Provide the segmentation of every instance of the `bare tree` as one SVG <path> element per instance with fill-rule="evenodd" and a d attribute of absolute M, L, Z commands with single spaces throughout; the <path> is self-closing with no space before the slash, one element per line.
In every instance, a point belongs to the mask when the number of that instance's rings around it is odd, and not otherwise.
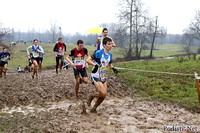
<path fill-rule="evenodd" d="M 196 15 L 195 15 L 193 20 L 191 22 L 188 28 L 190 30 L 190 34 L 191 32 L 195 37 L 196 39 L 200 41 L 200 9 L 196 11 Z"/>
<path fill-rule="evenodd" d="M 4 38 L 6 34 L 10 33 L 10 32 L 9 28 L 5 28 L 1 26 L 3 25 L 0 23 L 0 44 L 3 45 L 3 38 Z"/>
<path fill-rule="evenodd" d="M 182 42 L 184 50 L 187 52 L 190 52 L 191 48 L 191 46 L 193 46 L 196 42 L 200 42 L 200 10 L 198 10 L 197 9 L 196 14 L 193 19 L 189 25 L 187 29 L 184 30 L 184 34 L 182 36 L 181 42 Z"/>
<path fill-rule="evenodd" d="M 52 36 L 52 43 L 54 43 L 59 33 L 59 28 L 56 23 L 57 22 L 51 22 L 50 24 L 51 28 L 50 26 L 50 32 Z"/>

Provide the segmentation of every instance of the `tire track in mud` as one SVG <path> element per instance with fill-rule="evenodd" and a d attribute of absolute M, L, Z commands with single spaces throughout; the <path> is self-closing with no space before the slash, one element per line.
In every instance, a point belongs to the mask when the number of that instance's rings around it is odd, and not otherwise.
<path fill-rule="evenodd" d="M 130 98 L 132 94 L 132 90 L 126 87 L 124 82 L 113 76 L 109 76 L 108 81 L 108 94 L 106 99 L 98 109 L 96 114 L 89 112 L 90 108 L 86 106 L 87 114 L 81 114 L 82 110 L 82 101 L 91 93 L 95 92 L 95 89 L 89 80 L 88 85 L 80 84 L 80 100 L 76 102 L 74 88 L 75 80 L 72 70 L 64 71 L 57 76 L 53 70 L 47 70 L 40 73 L 38 80 L 31 80 L 31 73 L 25 74 L 8 75 L 6 79 L 0 79 L 2 84 L 0 86 L 0 103 L 1 111 L 4 115 L 0 115 L 0 131 L 5 132 L 103 132 L 117 132 L 121 133 L 126 132 L 157 133 L 164 132 L 164 126 L 172 124 L 191 124 L 199 129 L 197 132 L 200 132 L 200 114 L 190 112 L 183 108 L 169 103 L 163 103 L 151 100 L 142 100 L 138 97 Z"/>

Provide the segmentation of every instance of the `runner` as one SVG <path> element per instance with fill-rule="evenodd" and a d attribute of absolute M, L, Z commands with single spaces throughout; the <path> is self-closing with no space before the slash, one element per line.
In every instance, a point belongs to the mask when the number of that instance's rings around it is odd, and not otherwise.
<path fill-rule="evenodd" d="M 88 64 L 89 64 L 95 67 L 94 68 L 92 72 L 91 77 L 92 81 L 96 88 L 98 92 L 99 93 L 90 96 L 87 103 L 89 107 L 91 104 L 91 103 L 95 96 L 96 97 L 98 98 L 95 104 L 91 110 L 91 112 L 96 112 L 96 108 L 101 104 L 106 97 L 107 91 L 107 83 L 105 75 L 106 71 L 107 73 L 107 68 L 109 68 L 113 70 L 116 74 L 118 73 L 117 69 L 114 68 L 111 63 L 112 63 L 112 53 L 110 52 L 112 47 L 112 41 L 110 38 L 106 37 L 103 39 L 103 43 L 104 49 L 99 50 L 95 52 L 92 56 L 87 59 Z M 92 61 L 95 60 L 95 62 Z"/>
<path fill-rule="evenodd" d="M 29 71 L 30 73 L 33 69 L 33 64 L 32 57 L 32 53 L 30 53 L 30 55 L 28 57 L 27 62 L 29 62 L 28 67 L 29 67 Z"/>
<path fill-rule="evenodd" d="M 62 37 L 58 38 L 58 44 L 57 42 L 53 50 L 55 53 L 56 51 L 56 71 L 57 75 L 58 73 L 59 60 L 61 60 L 61 64 L 60 71 L 61 71 L 63 64 L 64 59 L 64 55 L 66 55 L 66 45 L 63 43 L 62 42 L 62 38 L 60 38 Z M 63 48 L 64 50 L 65 52 L 63 52 Z"/>
<path fill-rule="evenodd" d="M 85 68 L 89 69 L 88 68 L 88 64 L 86 63 L 85 62 L 85 56 L 86 54 L 88 58 L 89 56 L 89 54 L 87 49 L 82 46 L 84 46 L 84 42 L 82 40 L 78 40 L 77 43 L 77 48 L 72 49 L 70 53 L 66 59 L 71 65 L 73 67 L 74 71 L 74 73 L 76 81 L 75 89 L 76 93 L 76 97 L 78 98 L 79 83 L 80 85 L 82 82 L 87 83 L 88 81 L 87 73 Z M 68 58 L 71 57 L 72 57 L 73 62 Z M 81 74 L 82 80 L 80 77 Z"/>
<path fill-rule="evenodd" d="M 1 53 L 0 54 L 0 78 L 2 77 L 2 73 L 5 73 L 4 74 L 5 79 L 6 77 L 6 75 L 8 63 L 8 58 L 10 61 L 10 54 L 8 53 L 6 48 L 3 48 L 3 52 Z M 3 72 L 3 68 L 4 68 L 4 72 Z"/>
<path fill-rule="evenodd" d="M 112 41 L 112 47 L 116 47 L 116 45 L 113 40 L 112 38 L 107 36 L 108 34 L 108 29 L 106 28 L 104 28 L 102 32 L 103 36 L 102 37 L 98 37 L 96 43 L 96 50 L 100 50 L 103 49 L 103 39 L 106 37 L 110 38 Z"/>
<path fill-rule="evenodd" d="M 34 45 L 30 46 L 27 48 L 27 52 L 28 56 L 31 56 L 30 52 L 29 54 L 29 49 L 31 49 L 32 56 L 31 60 L 32 60 L 34 65 L 34 69 L 32 77 L 34 80 L 34 76 L 36 73 L 36 80 L 38 77 L 38 70 L 39 58 L 39 54 L 42 53 L 43 55 L 44 51 L 42 47 L 38 45 L 38 41 L 36 38 L 33 42 Z"/>
<path fill-rule="evenodd" d="M 39 56 L 39 68 L 41 71 L 43 59 L 43 55 L 45 55 L 45 51 L 44 53 L 40 53 Z"/>

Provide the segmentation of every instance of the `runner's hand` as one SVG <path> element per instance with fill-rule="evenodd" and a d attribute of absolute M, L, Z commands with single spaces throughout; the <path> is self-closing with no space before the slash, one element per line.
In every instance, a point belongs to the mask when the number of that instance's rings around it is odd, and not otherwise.
<path fill-rule="evenodd" d="M 93 68 L 92 73 L 96 73 L 98 69 L 98 65 L 95 65 L 94 70 Z"/>
<path fill-rule="evenodd" d="M 89 68 L 87 62 L 86 65 L 86 69 L 88 69 Z"/>
<path fill-rule="evenodd" d="M 65 55 L 68 53 L 64 52 L 64 56 Z"/>
<path fill-rule="evenodd" d="M 118 72 L 118 70 L 117 69 L 113 67 L 112 69 L 115 74 L 119 73 Z"/>
<path fill-rule="evenodd" d="M 73 67 L 75 67 L 75 64 L 73 63 L 70 65 Z"/>

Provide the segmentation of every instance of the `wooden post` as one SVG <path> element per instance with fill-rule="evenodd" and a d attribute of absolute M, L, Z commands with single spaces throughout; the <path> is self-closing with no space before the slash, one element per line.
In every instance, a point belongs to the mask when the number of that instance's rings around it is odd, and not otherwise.
<path fill-rule="evenodd" d="M 200 103 L 200 92 L 199 85 L 199 81 L 200 80 L 196 79 L 196 84 L 198 95 L 199 101 L 199 105 Z"/>

